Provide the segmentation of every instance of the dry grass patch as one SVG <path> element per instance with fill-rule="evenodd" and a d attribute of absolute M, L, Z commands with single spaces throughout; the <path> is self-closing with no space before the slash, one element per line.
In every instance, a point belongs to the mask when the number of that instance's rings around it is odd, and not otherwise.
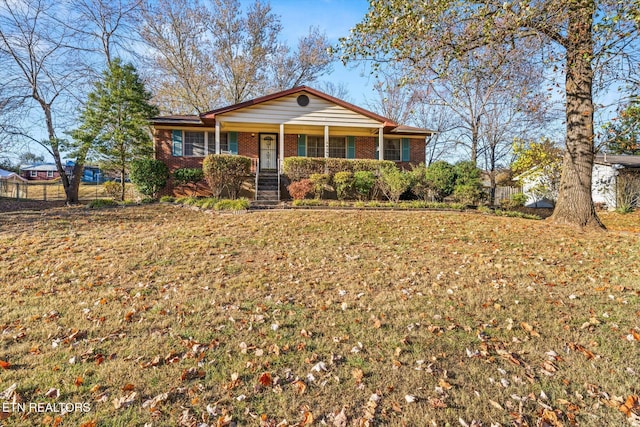
<path fill-rule="evenodd" d="M 544 222 L 470 214 L 430 212 L 287 211 L 215 216 L 163 204 L 92 211 L 82 208 L 0 215 L 0 277 L 5 297 L 0 310 L 0 360 L 8 363 L 1 373 L 0 393 L 15 383 L 15 393 L 22 402 L 89 402 L 89 413 L 9 413 L 3 422 L 12 425 L 55 424 L 58 416 L 66 426 L 94 422 L 103 426 L 154 425 L 229 425 L 317 425 L 323 420 L 330 425 L 443 425 L 478 420 L 487 425 L 535 425 L 543 420 L 584 426 L 625 425 L 629 419 L 622 406 L 629 396 L 639 395 L 640 355 L 640 238 L 630 233 L 591 234 L 550 226 Z"/>

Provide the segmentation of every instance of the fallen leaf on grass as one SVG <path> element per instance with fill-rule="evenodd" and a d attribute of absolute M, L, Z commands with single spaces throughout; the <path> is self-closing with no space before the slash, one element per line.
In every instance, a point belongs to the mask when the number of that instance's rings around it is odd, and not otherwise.
<path fill-rule="evenodd" d="M 11 365 L 9 362 L 2 360 L 0 360 L 0 368 L 5 369 L 9 369 Z"/>
<path fill-rule="evenodd" d="M 128 383 L 122 387 L 122 391 L 126 392 L 131 391 L 133 391 L 135 388 L 134 384 Z"/>
<path fill-rule="evenodd" d="M 50 388 L 45 394 L 46 397 L 50 398 L 57 399 L 60 395 L 59 389 L 54 388 Z"/>
<path fill-rule="evenodd" d="M 625 414 L 625 416 L 630 417 L 635 412 L 640 414 L 640 398 L 636 395 L 630 395 L 622 405 L 620 405 L 619 410 Z"/>
<path fill-rule="evenodd" d="M 446 390 L 450 390 L 452 387 L 452 385 L 443 379 L 441 378 L 438 383 L 439 386 Z"/>
<path fill-rule="evenodd" d="M 92 420 L 85 422 L 80 425 L 80 427 L 96 427 L 97 425 L 97 421 L 95 420 Z"/>
<path fill-rule="evenodd" d="M 74 384 L 77 388 L 78 387 L 83 384 L 83 378 L 79 376 L 75 379 Z"/>
<path fill-rule="evenodd" d="M 640 341 L 640 333 L 639 333 L 633 329 L 631 329 L 630 332 L 631 333 L 627 335 L 626 338 L 629 341 Z"/>
<path fill-rule="evenodd" d="M 589 360 L 593 359 L 596 355 L 591 351 L 585 348 L 583 345 L 575 343 L 569 343 L 569 346 L 572 350 L 582 352 L 586 357 Z"/>
<path fill-rule="evenodd" d="M 142 407 L 145 408 L 153 409 L 157 407 L 159 403 L 163 402 L 167 400 L 170 394 L 165 392 L 158 395 L 151 399 L 149 399 L 144 402 L 143 401 Z"/>
<path fill-rule="evenodd" d="M 360 384 L 362 381 L 364 374 L 363 370 L 359 368 L 356 368 L 352 370 L 352 376 L 356 383 L 356 384 Z"/>
<path fill-rule="evenodd" d="M 182 372 L 181 379 L 181 381 L 185 381 L 200 378 L 204 378 L 206 374 L 204 370 L 191 367 L 193 368 L 186 369 Z"/>
<path fill-rule="evenodd" d="M 231 380 L 230 382 L 223 385 L 223 388 L 227 390 L 231 390 L 238 386 L 241 382 L 238 373 L 232 373 L 231 376 Z"/>
<path fill-rule="evenodd" d="M 490 399 L 490 400 L 487 401 L 494 407 L 499 410 L 504 410 L 504 408 L 497 402 Z"/>
<path fill-rule="evenodd" d="M 268 372 L 264 372 L 266 373 L 261 374 L 258 381 L 262 386 L 266 387 L 270 387 L 273 383 L 272 377 L 270 373 Z"/>
<path fill-rule="evenodd" d="M 312 425 L 314 421 L 314 419 L 313 414 L 309 411 L 305 411 L 303 416 L 303 420 L 299 423 L 299 426 L 303 426 Z"/>
<path fill-rule="evenodd" d="M 307 387 L 305 383 L 304 382 L 300 380 L 297 380 L 292 383 L 292 386 L 296 389 L 297 393 L 301 395 L 305 393 Z"/>
<path fill-rule="evenodd" d="M 135 401 L 137 394 L 136 392 L 132 392 L 120 398 L 114 398 L 113 402 L 115 409 L 125 408 L 129 406 Z"/>
<path fill-rule="evenodd" d="M 446 403 L 442 400 L 439 398 L 429 398 L 428 401 L 431 406 L 436 409 L 443 409 L 448 407 Z"/>
<path fill-rule="evenodd" d="M 558 419 L 558 413 L 559 411 L 555 411 L 544 409 L 542 416 L 538 421 L 537 425 L 541 427 L 564 427 L 563 423 Z"/>
<path fill-rule="evenodd" d="M 346 427 L 347 425 L 347 417 L 345 413 L 345 409 L 343 407 L 342 410 L 336 415 L 335 416 L 333 420 L 333 426 L 336 427 Z"/>
<path fill-rule="evenodd" d="M 540 334 L 536 331 L 535 330 L 532 325 L 531 325 L 526 322 L 522 322 L 521 321 L 520 326 L 532 336 L 536 337 L 540 337 Z"/>

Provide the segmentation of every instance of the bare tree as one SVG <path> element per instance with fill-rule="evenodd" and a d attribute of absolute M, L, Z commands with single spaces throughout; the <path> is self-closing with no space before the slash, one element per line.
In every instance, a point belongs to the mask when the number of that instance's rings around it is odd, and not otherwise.
<path fill-rule="evenodd" d="M 309 29 L 309 34 L 299 39 L 296 51 L 292 53 L 290 48 L 286 45 L 281 45 L 274 57 L 272 67 L 273 67 L 272 74 L 275 82 L 273 90 L 283 90 L 314 82 L 321 74 L 331 72 L 331 68 L 332 56 L 329 52 L 330 44 L 325 34 L 321 33 L 318 28 L 313 27 Z"/>
<path fill-rule="evenodd" d="M 211 0 L 205 7 L 196 1 L 180 0 L 160 0 L 146 4 L 140 26 L 142 38 L 150 48 L 147 70 L 152 70 L 149 76 L 150 85 L 163 112 L 176 113 L 203 112 L 222 105 L 236 103 L 276 90 L 280 90 L 316 81 L 320 75 L 331 69 L 331 57 L 326 36 L 317 29 L 311 28 L 308 35 L 301 38 L 295 50 L 277 40 L 281 30 L 280 18 L 272 10 L 268 3 L 256 1 L 244 12 L 238 0 Z"/>
<path fill-rule="evenodd" d="M 148 76 L 150 88 L 155 95 L 155 101 L 164 113 L 188 113 L 209 111 L 218 101 L 218 82 L 211 56 L 206 47 L 209 40 L 208 27 L 212 17 L 209 11 L 198 3 L 185 0 L 160 0 L 157 2 L 149 3 L 144 7 L 140 24 L 141 37 L 150 49 L 145 68 L 151 72 Z"/>
<path fill-rule="evenodd" d="M 279 17 L 272 12 L 269 3 L 263 4 L 258 0 L 250 6 L 245 17 L 243 17 L 239 0 L 212 0 L 212 18 L 210 25 L 213 52 L 217 73 L 222 81 L 221 90 L 225 101 L 234 104 L 262 94 L 268 85 L 269 70 L 272 59 L 278 52 L 278 45 L 277 38 L 282 28 Z"/>
<path fill-rule="evenodd" d="M 137 41 L 133 36 L 135 32 L 135 22 L 141 10 L 143 0 L 71 0 L 70 4 L 76 17 L 75 28 L 80 36 L 85 40 L 85 49 L 98 53 L 98 57 L 103 59 L 108 67 L 114 57 L 122 57 L 124 53 L 132 52 L 132 47 Z"/>
<path fill-rule="evenodd" d="M 77 53 L 72 46 L 75 34 L 69 25 L 59 25 L 59 20 L 53 16 L 61 16 L 60 11 L 56 9 L 56 2 L 41 0 L 26 3 L 3 0 L 0 6 L 0 52 L 4 66 L 2 71 L 3 87 L 10 95 L 14 102 L 27 109 L 32 105 L 38 108 L 47 136 L 45 140 L 41 140 L 26 131 L 22 136 L 40 144 L 53 158 L 61 178 L 68 204 L 78 202 L 79 171 L 74 171 L 73 179 L 66 174 L 62 162 L 61 152 L 63 148 L 63 141 L 59 138 L 57 128 L 64 117 L 73 107 L 66 102 L 71 89 L 78 84 L 83 76 Z M 33 117 L 36 111 L 29 111 L 29 117 Z"/>
<path fill-rule="evenodd" d="M 329 95 L 342 100 L 349 102 L 350 98 L 349 90 L 347 86 L 343 83 L 335 83 L 332 81 L 319 81 L 315 86 L 319 90 Z"/>
<path fill-rule="evenodd" d="M 95 72 L 95 64 L 109 62 L 113 53 L 113 46 L 121 46 L 124 19 L 131 20 L 135 3 L 110 3 L 103 0 L 74 0 L 75 3 L 57 2 L 52 0 L 20 1 L 0 0 L 0 56 L 3 66 L 0 70 L 0 86 L 4 102 L 11 108 L 0 109 L 0 117 L 4 123 L 0 130 L 8 139 L 38 143 L 51 155 L 59 172 L 68 203 L 78 203 L 78 191 L 86 157 L 93 141 L 68 141 L 63 138 L 75 123 L 78 104 L 83 102 L 84 95 Z M 74 157 L 74 165 L 69 175 L 63 164 L 63 155 Z"/>
<path fill-rule="evenodd" d="M 379 114 L 392 120 L 397 123 L 406 124 L 412 121 L 415 112 L 414 109 L 419 96 L 419 92 L 415 85 L 405 84 L 402 80 L 402 73 L 390 67 L 379 73 L 378 78 L 374 86 L 375 99 L 367 101 L 367 107 Z"/>
<path fill-rule="evenodd" d="M 450 138 L 452 131 L 458 128 L 458 123 L 452 115 L 448 107 L 440 102 L 423 96 L 416 105 L 415 123 L 420 127 L 432 130 L 435 133 L 428 137 L 426 147 L 425 165 L 429 166 L 436 161 L 455 156 L 455 145 L 456 141 Z"/>

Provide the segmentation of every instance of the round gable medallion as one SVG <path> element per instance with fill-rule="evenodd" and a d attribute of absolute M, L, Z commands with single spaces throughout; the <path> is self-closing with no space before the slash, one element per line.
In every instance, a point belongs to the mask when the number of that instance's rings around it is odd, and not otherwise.
<path fill-rule="evenodd" d="M 309 97 L 306 95 L 299 95 L 297 98 L 297 104 L 303 107 L 308 105 L 310 100 L 309 101 Z"/>

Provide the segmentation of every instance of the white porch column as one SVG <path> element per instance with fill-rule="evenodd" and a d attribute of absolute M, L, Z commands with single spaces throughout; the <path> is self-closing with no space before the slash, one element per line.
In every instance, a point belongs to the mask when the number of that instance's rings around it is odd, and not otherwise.
<path fill-rule="evenodd" d="M 329 127 L 330 126 L 326 125 L 324 127 L 324 156 L 325 158 L 329 158 Z"/>
<path fill-rule="evenodd" d="M 383 127 L 379 128 L 378 147 L 378 160 L 384 160 L 384 150 Z"/>
<path fill-rule="evenodd" d="M 209 154 L 209 143 L 208 137 L 210 132 L 206 130 L 204 132 L 204 145 L 205 143 L 204 150 L 205 156 Z"/>
<path fill-rule="evenodd" d="M 285 137 L 284 128 L 284 124 L 280 124 L 279 133 L 279 156 L 281 166 L 284 160 L 284 141 Z"/>
<path fill-rule="evenodd" d="M 215 154 L 220 154 L 220 122 L 216 120 L 215 127 Z"/>

